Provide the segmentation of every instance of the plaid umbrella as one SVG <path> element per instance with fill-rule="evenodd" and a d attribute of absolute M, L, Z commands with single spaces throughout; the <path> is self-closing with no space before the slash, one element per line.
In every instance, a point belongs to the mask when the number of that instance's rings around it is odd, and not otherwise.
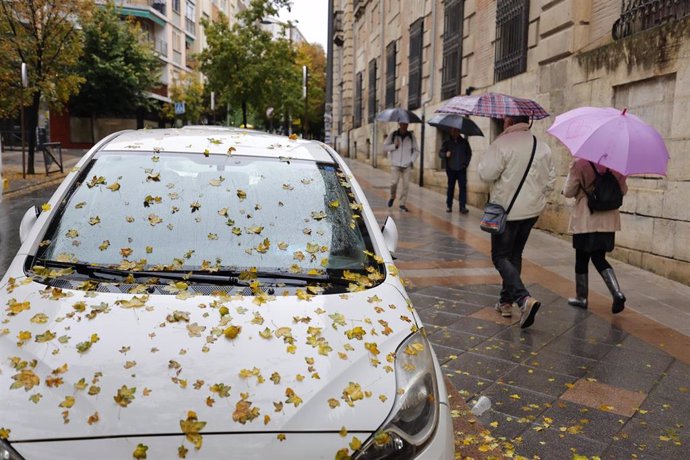
<path fill-rule="evenodd" d="M 495 118 L 504 118 L 508 116 L 527 116 L 531 119 L 542 119 L 550 116 L 540 105 L 533 100 L 515 97 L 499 93 L 490 92 L 479 95 L 457 96 L 452 98 L 445 104 L 436 110 L 436 112 L 480 116 Z"/>

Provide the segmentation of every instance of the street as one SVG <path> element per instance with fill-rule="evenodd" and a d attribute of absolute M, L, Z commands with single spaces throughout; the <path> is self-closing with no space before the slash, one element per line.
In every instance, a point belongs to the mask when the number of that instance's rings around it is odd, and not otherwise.
<path fill-rule="evenodd" d="M 40 205 L 48 201 L 50 197 L 59 184 L 52 184 L 47 187 L 28 194 L 21 194 L 17 196 L 5 197 L 0 204 L 0 274 L 4 274 L 12 260 L 16 254 L 20 246 L 19 237 L 19 225 L 24 214 L 28 208 L 34 205 Z"/>

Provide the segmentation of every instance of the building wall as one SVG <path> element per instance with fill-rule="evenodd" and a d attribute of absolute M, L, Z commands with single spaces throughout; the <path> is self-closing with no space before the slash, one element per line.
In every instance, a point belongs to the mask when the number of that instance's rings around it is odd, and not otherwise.
<path fill-rule="evenodd" d="M 572 157 L 559 141 L 545 133 L 556 115 L 580 106 L 611 106 L 628 109 L 656 128 L 664 137 L 671 158 L 667 177 L 638 176 L 629 178 L 629 192 L 622 208 L 622 231 L 618 233 L 614 257 L 690 285 L 690 207 L 685 205 L 685 198 L 690 195 L 690 125 L 687 121 L 690 110 L 690 18 L 681 19 L 617 40 L 612 38 L 612 27 L 622 13 L 621 0 L 530 0 L 526 71 L 506 80 L 494 82 L 496 26 L 496 0 L 465 0 L 463 21 L 461 90 L 473 85 L 477 92 L 495 91 L 535 99 L 553 116 L 534 123 L 532 130 L 550 145 L 554 154 L 558 177 L 556 188 L 537 226 L 565 237 L 571 203 L 559 194 Z M 424 16 L 422 107 L 414 112 L 428 119 L 443 102 L 440 89 L 442 67 L 444 2 L 440 0 L 360 0 L 356 18 L 352 0 L 335 0 L 334 10 L 343 10 L 343 47 L 334 46 L 334 101 L 332 138 L 337 149 L 346 155 L 388 170 L 388 161 L 380 152 L 384 135 L 397 126 L 387 123 L 367 123 L 367 65 L 371 59 L 385 57 L 385 47 L 392 39 L 398 42 L 396 105 L 407 107 L 407 67 L 410 23 Z M 487 118 L 473 117 L 486 136 L 469 138 L 474 152 L 468 175 L 469 203 L 481 208 L 487 197 L 487 187 L 477 178 L 476 165 L 496 133 L 496 128 Z M 410 125 L 425 144 L 424 186 L 445 187 L 445 177 L 436 154 L 443 137 L 436 129 L 426 126 L 421 137 L 422 125 Z M 354 77 L 361 70 L 365 76 L 363 125 L 353 130 Z M 379 61 L 378 99 L 382 104 L 385 87 L 385 62 Z M 382 15 L 382 21 L 377 19 L 377 9 Z"/>

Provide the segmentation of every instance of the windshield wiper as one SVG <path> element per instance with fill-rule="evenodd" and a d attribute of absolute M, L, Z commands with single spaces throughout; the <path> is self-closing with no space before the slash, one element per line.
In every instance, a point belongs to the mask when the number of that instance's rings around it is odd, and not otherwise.
<path fill-rule="evenodd" d="M 137 279 L 144 278 L 156 278 L 170 280 L 176 280 L 194 282 L 203 282 L 215 284 L 234 284 L 230 277 L 220 274 L 209 274 L 192 271 L 143 271 L 125 270 L 82 263 L 76 262 L 66 262 L 51 260 L 44 260 L 38 259 L 33 266 L 39 265 L 48 268 L 68 268 L 81 275 L 105 281 L 120 281 L 109 277 L 123 278 L 131 276 Z"/>

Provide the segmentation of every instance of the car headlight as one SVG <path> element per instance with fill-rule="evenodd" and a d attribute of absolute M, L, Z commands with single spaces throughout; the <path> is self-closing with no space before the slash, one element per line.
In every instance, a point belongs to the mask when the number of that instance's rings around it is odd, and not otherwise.
<path fill-rule="evenodd" d="M 9 444 L 6 440 L 0 438 L 0 460 L 24 460 L 24 458 L 17 453 Z"/>
<path fill-rule="evenodd" d="M 396 386 L 397 390 L 393 408 L 385 422 L 362 446 L 351 458 L 358 460 L 407 459 L 414 458 L 423 448 L 432 436 L 438 424 L 439 412 L 439 402 L 438 387 L 430 344 L 422 329 L 409 337 L 402 343 L 396 352 L 395 361 Z"/>

